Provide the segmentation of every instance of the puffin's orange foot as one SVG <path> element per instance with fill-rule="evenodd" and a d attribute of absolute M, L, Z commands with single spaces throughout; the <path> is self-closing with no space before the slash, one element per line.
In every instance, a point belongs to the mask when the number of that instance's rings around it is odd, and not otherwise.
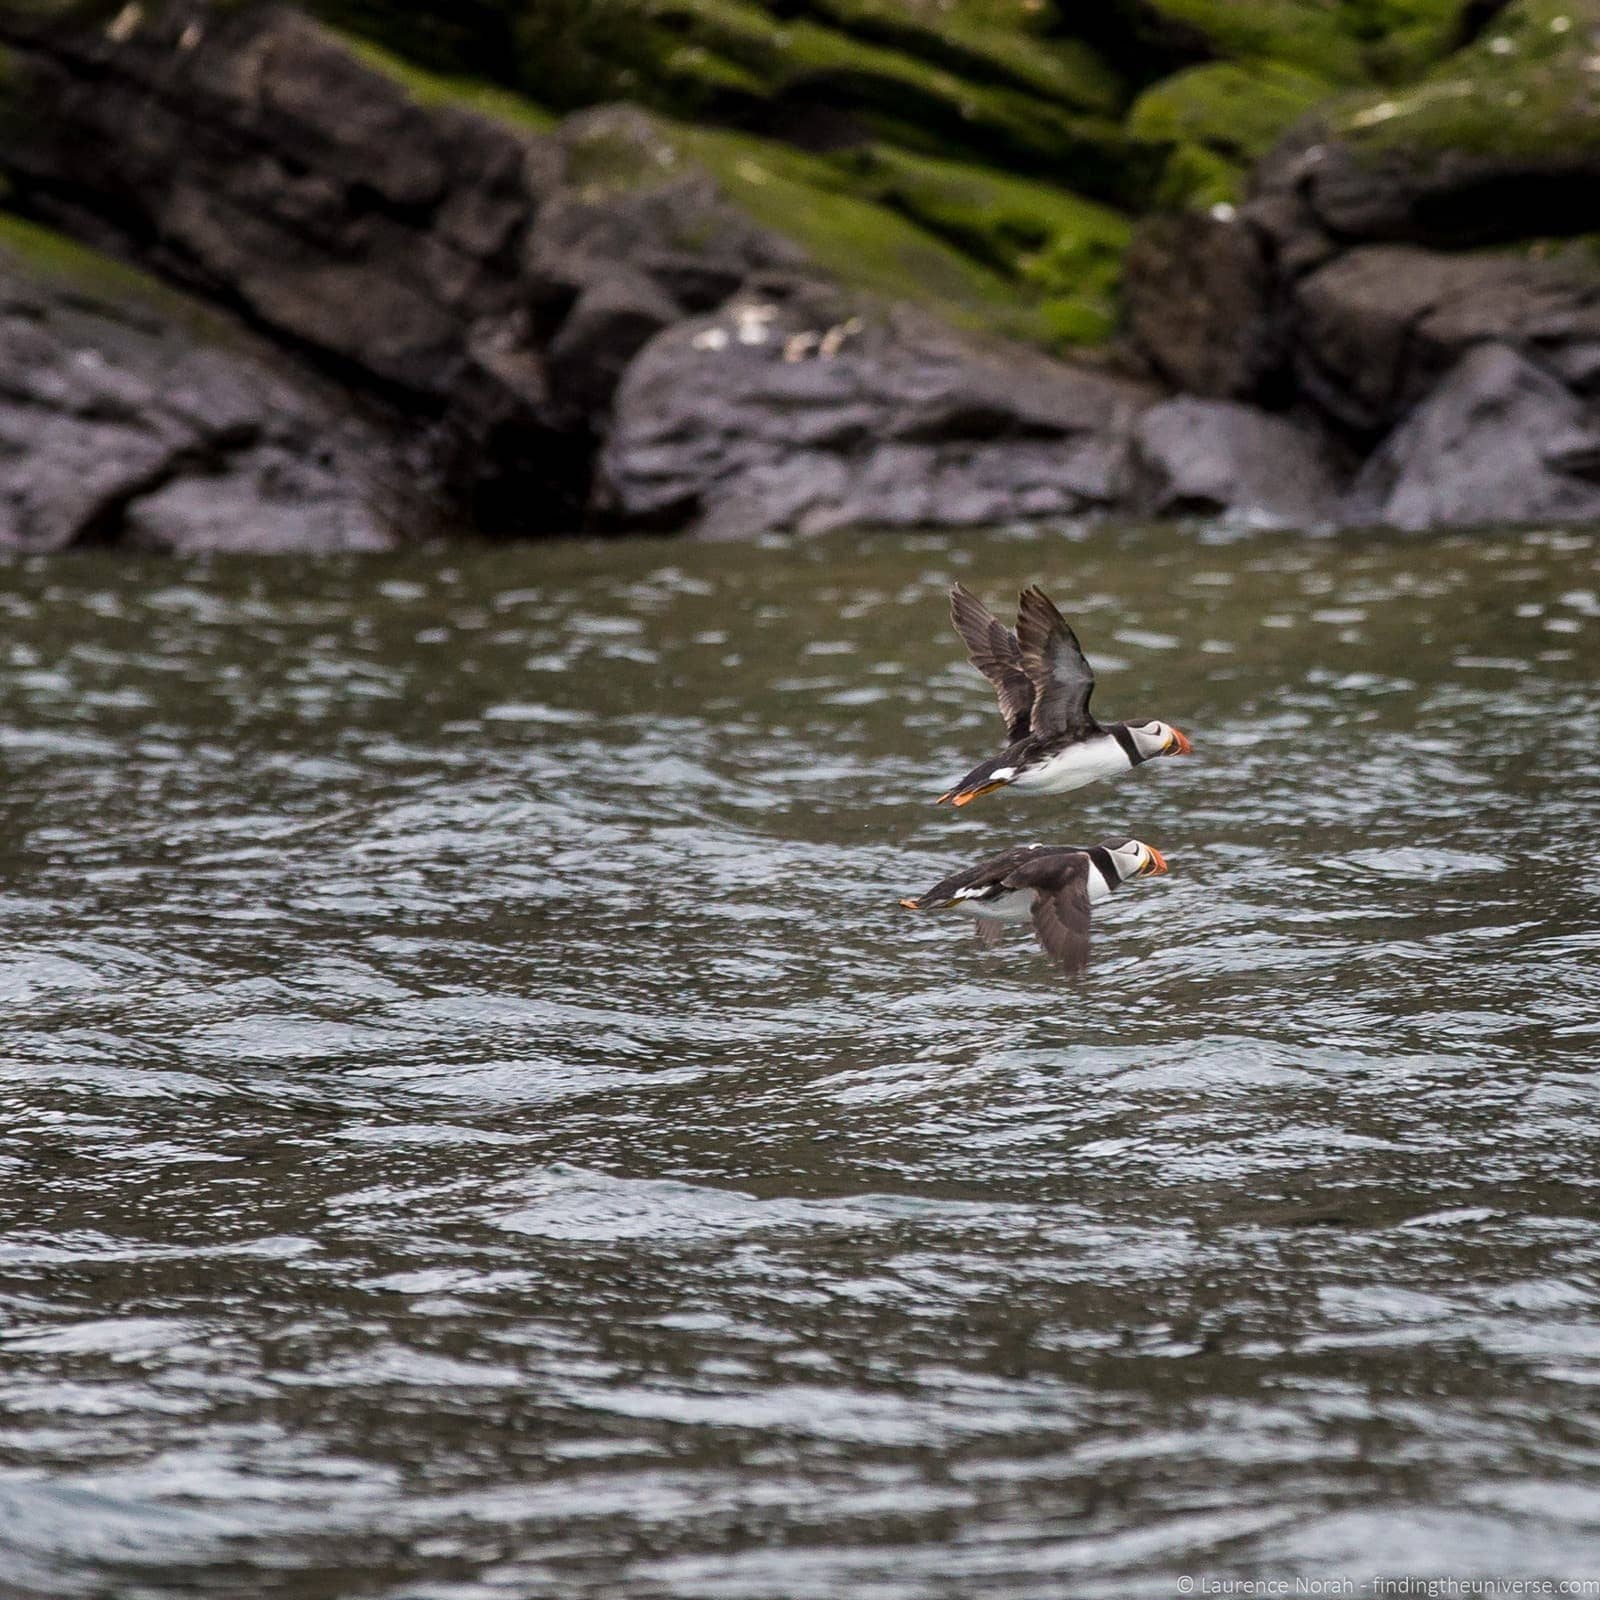
<path fill-rule="evenodd" d="M 982 796 L 1006 786 L 1006 782 L 1002 780 L 985 784 L 973 789 L 960 792 L 952 796 L 953 804 L 958 807 L 962 807 Z"/>

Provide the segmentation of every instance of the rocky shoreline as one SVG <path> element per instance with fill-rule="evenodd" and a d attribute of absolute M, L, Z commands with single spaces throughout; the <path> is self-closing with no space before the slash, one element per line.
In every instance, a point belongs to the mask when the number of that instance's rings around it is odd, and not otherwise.
<path fill-rule="evenodd" d="M 753 172 L 715 173 L 689 134 L 636 107 L 599 106 L 553 121 L 505 99 L 445 92 L 292 8 L 180 4 L 0 7 L 0 162 L 11 219 L 0 218 L 0 543 L 33 550 L 116 543 L 167 549 L 371 548 L 455 528 L 495 537 L 666 530 L 722 538 L 853 525 L 958 527 L 1083 515 L 1218 516 L 1303 528 L 1600 518 L 1600 269 L 1583 240 L 1600 142 L 1394 138 L 1440 102 L 1470 124 L 1474 95 L 1503 96 L 1508 53 L 1555 83 L 1564 115 L 1600 110 L 1600 12 L 1520 1 L 1410 94 L 1364 91 L 1296 121 L 1236 199 L 1151 212 L 1122 258 L 1120 336 L 1066 356 L 852 284 L 736 197 Z"/>

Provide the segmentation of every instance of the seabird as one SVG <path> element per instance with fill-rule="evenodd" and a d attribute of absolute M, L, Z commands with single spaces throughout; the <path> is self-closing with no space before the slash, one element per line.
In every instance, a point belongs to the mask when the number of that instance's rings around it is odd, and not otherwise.
<path fill-rule="evenodd" d="M 1124 772 L 1157 756 L 1190 754 L 1192 747 L 1184 733 L 1160 720 L 1099 725 L 1088 709 L 1096 678 L 1069 623 L 1036 584 L 1021 592 L 1016 632 L 1011 632 L 958 582 L 950 592 L 952 619 L 973 663 L 993 685 L 1010 744 L 1001 754 L 978 765 L 937 800 L 963 806 L 982 795 L 1008 785 L 1029 793 L 1060 793 Z"/>
<path fill-rule="evenodd" d="M 1031 920 L 1038 942 L 1069 978 L 1083 973 L 1089 959 L 1091 906 L 1109 897 L 1127 879 L 1162 874 L 1168 870 L 1165 857 L 1151 846 L 1132 839 L 1087 847 L 1031 845 L 1009 849 L 944 879 L 923 894 L 899 901 L 908 910 L 936 910 L 955 906 L 975 917 L 978 936 L 987 945 L 999 941 L 1005 925 Z"/>

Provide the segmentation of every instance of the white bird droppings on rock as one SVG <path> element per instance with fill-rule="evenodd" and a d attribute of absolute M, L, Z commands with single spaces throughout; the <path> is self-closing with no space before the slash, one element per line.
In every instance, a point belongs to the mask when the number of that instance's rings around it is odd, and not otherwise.
<path fill-rule="evenodd" d="M 115 43 L 123 43 L 132 37 L 143 21 L 143 7 L 135 0 L 130 0 L 111 20 L 107 25 L 105 31 L 108 38 Z"/>
<path fill-rule="evenodd" d="M 766 343 L 768 335 L 767 325 L 776 317 L 776 307 L 764 304 L 744 304 L 733 307 L 738 341 L 743 345 L 752 346 Z"/>
<path fill-rule="evenodd" d="M 691 342 L 694 349 L 701 350 L 718 351 L 726 348 L 729 342 L 729 335 L 726 329 L 719 327 L 710 327 L 695 334 Z"/>
<path fill-rule="evenodd" d="M 843 323 L 832 326 L 822 336 L 818 349 L 819 355 L 824 358 L 833 358 L 846 341 L 862 330 L 863 322 L 859 316 L 853 316 Z"/>
<path fill-rule="evenodd" d="M 1400 114 L 1401 107 L 1393 100 L 1387 100 L 1354 115 L 1349 118 L 1350 126 L 1358 128 L 1377 125 Z"/>

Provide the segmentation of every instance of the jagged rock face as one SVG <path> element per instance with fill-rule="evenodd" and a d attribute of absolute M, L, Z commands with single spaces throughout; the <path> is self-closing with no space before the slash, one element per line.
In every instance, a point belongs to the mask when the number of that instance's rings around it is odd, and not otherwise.
<path fill-rule="evenodd" d="M 1115 506 L 1126 487 L 1128 447 L 1136 414 L 1157 395 L 1138 383 L 1055 364 L 1014 350 L 990 352 L 908 315 L 867 320 L 803 297 L 787 304 L 752 296 L 737 300 L 716 316 L 685 323 L 654 340 L 630 369 L 618 393 L 614 423 L 601 458 L 601 487 L 614 514 L 625 520 L 725 539 L 773 529 L 812 533 L 843 525 L 959 526 L 1066 516 Z"/>
<path fill-rule="evenodd" d="M 755 276 L 805 277 L 808 263 L 797 247 L 758 228 L 724 200 L 704 171 L 656 168 L 659 139 L 647 118 L 623 108 L 603 108 L 571 117 L 555 136 L 567 182 L 549 197 L 525 237 L 521 262 L 523 285 L 535 309 L 535 330 L 548 333 L 546 368 L 553 403 L 575 424 L 602 433 L 617 384 L 630 362 L 655 334 L 681 320 L 713 310 Z"/>
<path fill-rule="evenodd" d="M 1363 468 L 1346 507 L 1346 520 L 1410 529 L 1548 520 L 1590 521 L 1600 516 L 1600 417 L 1552 376 L 1504 344 L 1490 343 L 1473 348 L 1390 436 Z"/>
<path fill-rule="evenodd" d="M 1458 256 L 1398 246 L 1373 246 L 1348 251 L 1301 282 L 1297 289 L 1298 325 L 1297 353 L 1303 385 L 1336 420 L 1358 431 L 1380 430 L 1398 422 L 1429 394 L 1466 351 L 1492 340 L 1519 349 L 1557 370 L 1600 346 L 1600 278 L 1563 263 L 1496 255 Z"/>
<path fill-rule="evenodd" d="M 1265 241 L 1258 231 L 1192 213 L 1154 219 L 1140 230 L 1127 257 L 1124 303 L 1128 338 L 1149 366 L 1174 386 L 1202 396 L 1243 400 L 1270 396 L 1286 357 L 1285 329 L 1275 314 L 1274 274 Z"/>
<path fill-rule="evenodd" d="M 12 100 L 51 113 L 0 120 L 0 157 L 29 211 L 175 279 L 236 310 L 387 410 L 427 474 L 453 492 L 466 519 L 485 532 L 572 532 L 587 520 L 595 442 L 607 431 L 612 391 L 639 349 L 660 330 L 716 306 L 755 273 L 800 272 L 804 255 L 739 214 L 699 169 L 656 170 L 660 141 L 643 117 L 620 110 L 582 114 L 553 136 L 511 126 L 452 104 L 426 105 L 299 14 L 278 8 L 226 11 L 183 2 L 139 12 L 131 27 L 6 15 L 0 29 L 11 41 L 24 87 Z"/>
<path fill-rule="evenodd" d="M 601 107 L 544 129 L 435 99 L 289 9 L 179 1 L 83 18 L 74 5 L 0 14 L 8 55 L 0 159 L 23 209 L 186 285 L 312 363 L 379 419 L 361 435 L 386 475 L 398 463 L 482 531 L 527 534 L 657 527 L 719 536 L 861 523 L 958 526 L 1099 512 L 1211 513 L 1302 525 L 1452 506 L 1427 471 L 1426 450 L 1465 461 L 1456 437 L 1486 438 L 1472 405 L 1494 415 L 1512 459 L 1515 430 L 1560 425 L 1571 448 L 1549 459 L 1530 433 L 1528 472 L 1495 503 L 1511 519 L 1587 504 L 1587 398 L 1600 384 L 1600 272 L 1581 261 L 1452 251 L 1486 158 L 1415 161 L 1338 142 L 1311 126 L 1262 164 L 1248 205 L 1150 222 L 1126 259 L 1127 329 L 1149 372 L 1192 397 L 975 338 L 822 286 L 824 273 L 769 212 L 741 210 L 712 135 L 685 135 L 717 175 L 636 110 Z M 145 436 L 110 426 L 109 391 L 59 404 L 29 390 L 0 421 L 45 467 L 37 483 L 7 478 L 9 538 L 44 545 L 107 537 L 196 545 L 231 519 L 247 542 L 361 544 L 384 533 L 311 446 L 310 403 L 228 379 L 251 398 L 242 432 L 204 420 L 234 417 L 208 346 L 179 371 L 166 344 L 139 345 L 105 306 L 69 337 L 110 351 L 106 369 L 155 408 Z M 77 395 L 42 329 L 66 327 L 63 305 L 6 323 L 14 357 Z M 199 400 L 187 425 L 159 399 L 164 360 Z M 1467 358 L 1492 343 L 1525 365 L 1480 372 Z M 756 187 L 807 194 L 774 169 Z M 1364 458 L 1372 461 L 1349 502 L 1342 482 Z"/>
<path fill-rule="evenodd" d="M 1140 418 L 1134 434 L 1132 468 L 1137 499 L 1153 516 L 1229 514 L 1258 526 L 1315 528 L 1336 519 L 1341 478 L 1326 443 L 1315 433 L 1280 417 L 1232 402 L 1182 397 L 1150 407 Z"/>
<path fill-rule="evenodd" d="M 397 436 L 420 418 L 432 468 L 458 487 L 478 527 L 527 533 L 589 526 L 692 528 L 710 536 L 858 523 L 950 526 L 1060 516 L 1130 505 L 1129 449 L 1136 412 L 1159 397 L 1155 389 L 974 339 L 825 290 L 801 249 L 737 212 L 705 170 L 663 149 L 659 127 L 625 108 L 583 112 L 549 135 L 511 127 L 452 105 L 426 106 L 302 17 L 279 9 L 215 12 L 183 2 L 121 27 L 8 22 L 35 102 L 55 105 L 48 138 L 9 126 L 0 147 L 29 208 L 136 257 L 233 308 L 386 409 Z M 193 545 L 219 520 L 169 458 L 120 438 L 73 438 L 106 479 L 82 504 L 18 505 L 18 538 L 61 544 L 114 525 L 118 536 Z M 256 526 L 251 497 L 327 499 L 262 430 L 255 456 L 210 485 L 214 511 L 231 501 L 243 526 Z M 216 451 L 216 440 L 189 432 L 173 446 L 184 462 Z M 366 537 L 329 523 L 330 544 Z M 130 373 L 149 364 L 130 350 Z"/>
<path fill-rule="evenodd" d="M 1591 405 L 1600 383 L 1600 267 L 1579 234 L 1600 224 L 1599 2 L 1518 0 L 1491 10 L 1485 35 L 1419 85 L 1342 101 L 1305 123 L 1258 167 L 1246 205 L 1146 224 L 1130 253 L 1127 293 L 1130 337 L 1156 370 L 1198 393 L 1275 406 L 1292 396 L 1300 419 L 1316 421 L 1346 454 L 1366 460 L 1339 518 L 1410 526 L 1595 516 Z"/>
<path fill-rule="evenodd" d="M 237 339 L 217 343 L 167 296 L 147 300 L 123 285 L 108 293 L 41 279 L 12 253 L 0 249 L 0 369 L 7 374 L 0 406 L 0 546 L 42 551 L 83 544 L 124 544 L 145 549 L 267 551 L 387 548 L 395 540 L 383 511 L 382 442 L 345 416 L 342 397 L 321 396 L 277 373 L 267 356 Z"/>
<path fill-rule="evenodd" d="M 25 86 L 12 97 L 50 113 L 0 122 L 0 156 L 30 211 L 204 292 L 346 375 L 358 387 L 393 396 L 412 419 L 439 426 L 439 450 L 482 455 L 473 491 L 551 510 L 554 522 L 571 527 L 588 485 L 551 423 L 543 364 L 528 347 L 517 257 L 529 222 L 557 177 L 550 143 L 453 106 L 423 108 L 304 18 L 281 9 L 226 11 L 181 4 L 137 13 L 135 27 L 96 27 L 8 16 L 4 23 Z"/>

